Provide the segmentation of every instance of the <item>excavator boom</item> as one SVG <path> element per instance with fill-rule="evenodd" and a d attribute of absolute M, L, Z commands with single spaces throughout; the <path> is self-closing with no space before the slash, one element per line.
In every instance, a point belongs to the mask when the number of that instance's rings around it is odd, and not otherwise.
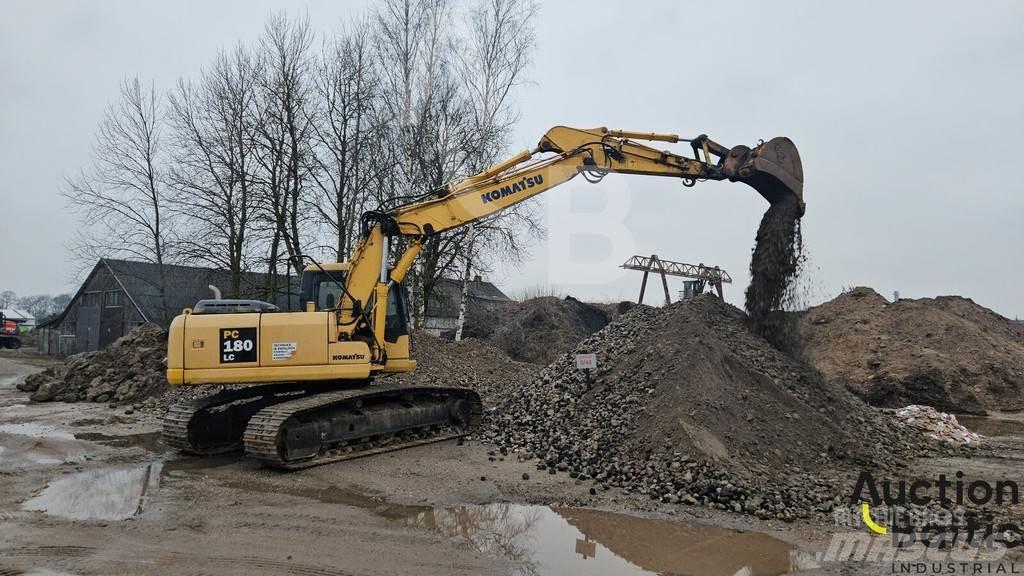
<path fill-rule="evenodd" d="M 803 174 L 799 155 L 791 140 L 781 136 L 752 148 L 743 145 L 728 149 L 702 135 L 690 140 L 693 158 L 638 143 L 637 139 L 666 142 L 685 141 L 674 134 L 611 131 L 606 128 L 580 129 L 559 126 L 548 130 L 535 149 L 523 152 L 481 173 L 448 185 L 428 197 L 394 209 L 384 216 L 384 222 L 393 224 L 385 233 L 415 236 L 428 236 L 480 220 L 559 185 L 581 174 L 598 180 L 608 173 L 677 177 L 688 186 L 702 180 L 726 180 L 745 183 L 754 188 L 772 204 L 793 197 L 802 205 Z"/>

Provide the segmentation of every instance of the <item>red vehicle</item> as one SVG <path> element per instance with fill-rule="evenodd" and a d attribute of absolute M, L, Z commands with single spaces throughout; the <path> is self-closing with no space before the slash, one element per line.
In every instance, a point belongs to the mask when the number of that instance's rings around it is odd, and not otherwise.
<path fill-rule="evenodd" d="M 21 341 L 18 337 L 19 331 L 18 323 L 13 321 L 7 320 L 5 316 L 0 312 L 0 347 L 12 349 L 17 349 L 21 347 Z"/>

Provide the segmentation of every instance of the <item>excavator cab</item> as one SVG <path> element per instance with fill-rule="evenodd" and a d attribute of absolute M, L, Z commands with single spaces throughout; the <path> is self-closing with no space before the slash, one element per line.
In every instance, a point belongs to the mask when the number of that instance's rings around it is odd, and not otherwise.
<path fill-rule="evenodd" d="M 301 280 L 300 309 L 305 310 L 309 302 L 313 302 L 315 311 L 324 311 L 336 309 L 341 301 L 344 290 L 342 285 L 346 280 L 347 268 L 333 270 L 329 269 L 338 265 L 324 264 L 321 270 L 314 266 L 307 267 L 302 274 Z"/>
<path fill-rule="evenodd" d="M 330 263 L 308 266 L 303 272 L 301 280 L 301 290 L 300 301 L 302 309 L 305 310 L 309 302 L 313 303 L 314 311 L 336 311 L 344 293 L 343 283 L 347 280 L 349 262 L 342 263 Z M 409 334 L 409 307 L 405 287 L 400 283 L 392 283 L 388 291 L 384 340 L 388 345 L 397 343 L 400 338 Z"/>

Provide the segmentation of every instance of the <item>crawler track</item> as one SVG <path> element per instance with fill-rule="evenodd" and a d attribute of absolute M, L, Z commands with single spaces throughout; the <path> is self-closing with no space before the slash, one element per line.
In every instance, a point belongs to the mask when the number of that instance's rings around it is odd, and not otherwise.
<path fill-rule="evenodd" d="M 273 467 L 293 470 L 390 451 L 467 435 L 478 426 L 482 409 L 479 396 L 469 389 L 380 384 L 368 388 L 327 392 L 290 400 L 264 408 L 251 417 L 244 435 L 245 453 Z"/>
<path fill-rule="evenodd" d="M 316 393 L 322 390 L 322 385 L 290 385 L 264 385 L 223 391 L 208 397 L 172 405 L 164 416 L 162 438 L 166 446 L 196 455 L 211 455 L 243 450 L 242 436 L 249 419 L 252 415 L 269 405 Z"/>

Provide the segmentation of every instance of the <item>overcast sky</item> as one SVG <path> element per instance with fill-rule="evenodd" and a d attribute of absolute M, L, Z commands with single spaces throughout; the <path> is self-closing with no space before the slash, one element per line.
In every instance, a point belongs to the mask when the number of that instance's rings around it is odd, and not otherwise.
<path fill-rule="evenodd" d="M 869 285 L 888 297 L 897 289 L 905 298 L 959 293 L 1010 317 L 1023 316 L 1024 185 L 1016 173 L 1018 147 L 1024 140 L 1024 2 L 742 2 L 588 2 L 545 2 L 539 7 L 537 51 L 530 84 L 518 93 L 523 116 L 512 138 L 516 148 L 532 147 L 547 128 L 557 124 L 680 133 L 689 136 L 705 133 L 728 147 L 784 134 L 796 142 L 804 162 L 806 213 L 803 230 L 811 259 L 807 278 L 814 301 L 834 297 L 844 286 Z M 54 1 L 6 1 L 0 23 L 0 287 L 23 294 L 71 291 L 67 245 L 78 222 L 58 193 L 63 179 L 89 163 L 95 128 L 123 77 L 137 75 L 166 90 L 177 78 L 193 76 L 222 47 L 255 40 L 271 11 L 308 12 L 315 28 L 325 32 L 372 7 L 373 2 Z M 677 180 L 612 175 L 597 187 L 578 179 L 544 196 L 549 239 L 535 243 L 530 261 L 519 269 L 499 269 L 490 277 L 512 294 L 538 285 L 592 300 L 633 299 L 641 274 L 616 268 L 628 255 L 656 253 L 666 259 L 719 265 L 731 273 L 736 283 L 725 288 L 728 301 L 741 304 L 754 233 L 766 202 L 751 189 L 738 184 L 708 183 L 684 189 Z"/>

